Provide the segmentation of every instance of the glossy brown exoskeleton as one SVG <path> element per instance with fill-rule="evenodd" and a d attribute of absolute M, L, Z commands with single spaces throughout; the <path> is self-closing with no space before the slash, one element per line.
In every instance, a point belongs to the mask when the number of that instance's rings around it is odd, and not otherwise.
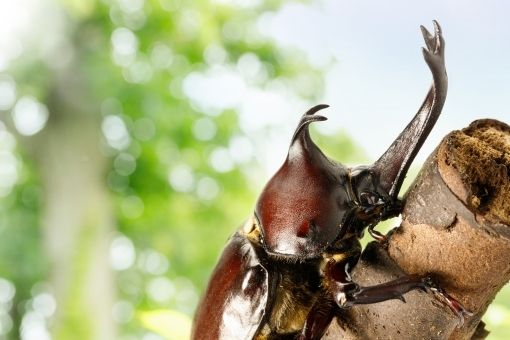
<path fill-rule="evenodd" d="M 301 119 L 292 139 L 287 158 L 282 166 L 267 184 L 259 198 L 253 216 L 231 237 L 212 275 L 209 285 L 196 313 L 192 334 L 192 339 L 273 339 L 277 338 L 300 339 L 320 339 L 337 311 L 358 304 L 374 303 L 396 298 L 413 289 L 423 289 L 433 293 L 444 302 L 462 319 L 468 312 L 453 298 L 433 283 L 429 277 L 405 276 L 390 282 L 370 287 L 362 287 L 352 281 L 349 273 L 356 264 L 361 254 L 359 239 L 366 228 L 377 241 L 386 242 L 386 237 L 373 229 L 379 221 L 399 215 L 401 208 L 398 193 L 410 164 L 440 115 L 447 94 L 447 78 L 444 61 L 444 42 L 439 25 L 434 21 L 435 31 L 434 37 L 422 26 L 426 46 L 423 50 L 424 58 L 433 75 L 433 84 L 417 114 L 384 154 L 373 165 L 348 168 L 327 158 L 310 138 L 308 127 L 310 123 L 327 119 L 315 113 L 328 105 L 319 105 L 309 110 Z"/>

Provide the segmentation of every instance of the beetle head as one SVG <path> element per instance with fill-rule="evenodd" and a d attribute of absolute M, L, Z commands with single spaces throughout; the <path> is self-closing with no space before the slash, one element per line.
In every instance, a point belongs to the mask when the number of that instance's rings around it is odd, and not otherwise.
<path fill-rule="evenodd" d="M 327 105 L 319 105 L 307 111 L 300 121 L 292 139 L 287 158 L 282 166 L 267 184 L 257 202 L 255 213 L 260 225 L 264 246 L 269 253 L 284 256 L 298 256 L 302 258 L 317 257 L 323 249 L 339 235 L 339 228 L 350 210 L 351 199 L 348 190 L 348 172 L 345 167 L 330 160 L 326 157 L 310 138 L 308 127 L 311 122 L 325 120 L 327 118 L 314 114 L 319 110 L 327 107 Z"/>
<path fill-rule="evenodd" d="M 327 118 L 314 114 L 328 105 L 318 105 L 309 110 L 301 119 L 292 139 L 287 158 L 282 166 L 265 187 L 256 205 L 255 214 L 259 224 L 262 241 L 267 252 L 271 254 L 302 259 L 316 257 L 351 227 L 353 232 L 360 233 L 368 225 L 396 215 L 400 212 L 400 203 L 398 193 L 411 163 L 439 116 L 442 104 L 438 106 L 425 101 L 424 105 L 383 155 L 372 166 L 360 166 L 349 169 L 328 159 L 312 141 L 307 127 L 311 122 L 324 120 Z"/>
<path fill-rule="evenodd" d="M 362 227 L 366 225 L 393 215 L 398 203 L 395 198 L 390 196 L 387 189 L 382 186 L 380 182 L 380 177 L 371 166 L 358 166 L 351 169 L 350 174 L 350 182 L 355 203 L 354 215 L 359 223 L 357 224 Z"/>
<path fill-rule="evenodd" d="M 347 169 L 343 166 L 329 160 L 310 139 L 308 125 L 312 122 L 327 119 L 314 113 L 328 106 L 319 105 L 309 110 L 302 118 L 294 134 L 286 161 L 265 187 L 256 205 L 255 214 L 260 228 L 251 228 L 256 231 L 255 237 L 261 237 L 267 253 L 300 258 L 318 257 L 323 250 L 352 229 L 359 234 L 365 226 L 398 214 L 401 208 L 398 194 L 410 165 L 438 119 L 445 101 L 448 85 L 444 62 L 444 42 L 439 25 L 434 21 L 435 33 L 434 37 L 422 26 L 422 30 L 427 48 L 423 49 L 424 57 L 433 75 L 433 84 L 418 112 L 387 150 L 373 165 Z"/>

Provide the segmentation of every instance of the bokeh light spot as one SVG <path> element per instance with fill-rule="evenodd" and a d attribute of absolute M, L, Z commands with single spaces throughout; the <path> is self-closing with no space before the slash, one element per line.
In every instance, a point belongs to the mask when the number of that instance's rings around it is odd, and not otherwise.
<path fill-rule="evenodd" d="M 144 0 L 117 0 L 121 9 L 125 12 L 128 13 L 134 13 L 143 9 L 144 4 Z"/>
<path fill-rule="evenodd" d="M 47 328 L 45 319 L 43 315 L 37 312 L 33 311 L 28 311 L 23 317 L 21 325 L 21 340 L 50 340 L 51 337 Z"/>
<path fill-rule="evenodd" d="M 121 66 L 128 66 L 135 61 L 138 48 L 138 40 L 135 34 L 129 29 L 124 27 L 121 27 L 114 30 L 112 34 L 111 40 L 113 47 L 113 59 L 115 63 Z"/>
<path fill-rule="evenodd" d="M 147 285 L 147 293 L 150 299 L 156 302 L 165 303 L 169 302 L 171 298 L 175 295 L 176 290 L 174 285 L 171 280 L 165 277 L 158 277 L 149 281 Z"/>
<path fill-rule="evenodd" d="M 207 63 L 207 64 L 211 65 L 218 64 L 224 64 L 228 59 L 228 54 L 224 48 L 218 44 L 216 43 L 210 43 L 212 44 L 208 45 L 204 52 L 204 58 Z"/>
<path fill-rule="evenodd" d="M 136 169 L 136 161 L 134 157 L 130 154 L 128 153 L 120 153 L 115 159 L 113 163 L 114 168 L 116 172 L 123 176 L 128 176 L 132 174 Z"/>
<path fill-rule="evenodd" d="M 186 76 L 183 82 L 183 87 L 184 94 L 188 97 L 197 105 L 201 108 L 204 113 L 211 114 L 217 114 L 219 110 L 236 107 L 244 96 L 247 90 L 244 82 L 237 72 L 235 72 L 225 67 L 217 66 L 213 66 L 210 70 L 205 73 L 193 72 Z"/>
<path fill-rule="evenodd" d="M 123 176 L 119 174 L 115 171 L 111 171 L 108 175 L 107 178 L 107 183 L 109 188 L 116 192 L 120 193 L 125 191 L 129 186 L 129 179 L 127 176 Z"/>
<path fill-rule="evenodd" d="M 9 302 L 14 298 L 16 291 L 14 284 L 10 282 L 10 281 L 3 278 L 0 278 L 0 304 L 4 304 Z"/>
<path fill-rule="evenodd" d="M 0 76 L 0 110 L 7 110 L 11 108 L 14 103 L 16 99 L 16 85 L 14 81 L 11 77 L 4 75 Z"/>
<path fill-rule="evenodd" d="M 125 149 L 129 146 L 130 142 L 130 138 L 127 127 L 122 118 L 116 115 L 109 115 L 104 117 L 101 128 L 104 135 L 109 145 L 117 150 L 121 150 Z"/>
<path fill-rule="evenodd" d="M 13 151 L 16 145 L 16 141 L 13 135 L 7 131 L 5 126 L 0 120 L 0 150 L 11 151 Z"/>
<path fill-rule="evenodd" d="M 235 136 L 230 139 L 229 144 L 229 151 L 230 155 L 235 162 L 239 164 L 246 163 L 252 160 L 254 155 L 254 146 L 252 142 L 247 137 L 243 136 Z"/>
<path fill-rule="evenodd" d="M 150 274 L 157 275 L 161 275 L 165 273 L 169 268 L 169 264 L 168 259 L 164 255 L 157 251 L 152 249 L 144 251 L 140 254 L 138 262 L 139 267 L 144 271 Z"/>
<path fill-rule="evenodd" d="M 194 10 L 185 10 L 180 12 L 180 16 L 178 24 L 178 28 L 182 39 L 189 40 L 196 38 L 198 36 L 201 25 L 201 17 L 199 12 Z"/>
<path fill-rule="evenodd" d="M 143 214 L 144 210 L 145 207 L 143 202 L 139 197 L 132 195 L 133 196 L 129 196 L 122 199 L 121 208 L 123 215 L 127 217 L 128 218 L 134 219 L 139 217 Z"/>
<path fill-rule="evenodd" d="M 13 321 L 9 314 L 5 313 L 0 315 L 0 335 L 8 334 L 12 329 L 13 325 Z"/>
<path fill-rule="evenodd" d="M 247 81 L 254 82 L 259 82 L 263 81 L 267 79 L 267 72 L 265 72 L 265 69 L 259 59 L 255 54 L 251 53 L 244 53 L 239 59 L 237 63 L 237 68 L 240 73 Z"/>
<path fill-rule="evenodd" d="M 194 286 L 192 282 L 188 279 L 184 277 L 178 277 L 173 280 L 173 283 L 176 289 L 176 295 L 175 297 L 177 305 L 178 310 L 188 314 L 193 311 L 198 301 L 198 295 Z"/>
<path fill-rule="evenodd" d="M 173 168 L 170 172 L 168 178 L 169 182 L 173 189 L 179 192 L 188 192 L 193 189 L 194 181 L 194 176 L 192 170 L 188 165 L 184 164 L 180 164 Z"/>
<path fill-rule="evenodd" d="M 122 300 L 120 300 L 115 303 L 112 308 L 112 316 L 115 322 L 122 324 L 123 324 L 127 323 L 133 319 L 135 313 L 134 309 L 133 304 L 128 301 Z"/>
<path fill-rule="evenodd" d="M 219 148 L 214 149 L 210 156 L 210 163 L 213 168 L 218 172 L 223 173 L 231 171 L 234 167 L 234 163 L 227 148 L 221 147 L 217 147 Z"/>
<path fill-rule="evenodd" d="M 152 48 L 150 59 L 153 65 L 157 69 L 165 69 L 171 66 L 173 59 L 173 55 L 172 51 L 169 46 L 162 43 L 156 43 Z"/>
<path fill-rule="evenodd" d="M 12 112 L 13 121 L 17 131 L 21 134 L 26 136 L 30 136 L 35 134 L 44 128 L 48 119 L 49 114 L 46 106 L 39 102 L 34 97 L 23 96 L 16 104 Z"/>
<path fill-rule="evenodd" d="M 136 255 L 134 246 L 131 240 L 125 236 L 121 235 L 114 238 L 111 244 L 110 251 L 110 263 L 114 270 L 125 270 L 131 267 L 135 260 Z"/>
<path fill-rule="evenodd" d="M 198 198 L 202 200 L 208 201 L 212 200 L 217 197 L 220 191 L 220 188 L 217 182 L 217 181 L 210 177 L 203 177 L 198 181 L 196 191 Z"/>
<path fill-rule="evenodd" d="M 50 294 L 48 293 L 40 293 L 33 298 L 32 304 L 34 311 L 38 312 L 45 316 L 46 318 L 50 317 L 55 313 L 57 306 L 55 298 Z"/>
<path fill-rule="evenodd" d="M 123 72 L 125 80 L 131 83 L 138 83 L 142 84 L 150 81 L 153 75 L 152 65 L 148 62 L 143 60 L 138 60 L 130 65 L 127 69 Z"/>
<path fill-rule="evenodd" d="M 197 120 L 193 123 L 192 131 L 194 136 L 197 140 L 206 141 L 213 139 L 217 131 L 217 127 L 214 121 L 209 118 L 205 117 Z"/>

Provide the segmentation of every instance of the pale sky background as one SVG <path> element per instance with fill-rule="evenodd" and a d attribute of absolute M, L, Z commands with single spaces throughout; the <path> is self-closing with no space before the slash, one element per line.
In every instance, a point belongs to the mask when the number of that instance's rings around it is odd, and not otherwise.
<path fill-rule="evenodd" d="M 337 66 L 327 73 L 327 92 L 323 101 L 331 106 L 327 113 L 329 121 L 320 125 L 345 128 L 366 151 L 370 157 L 378 158 L 416 112 L 423 100 L 431 82 L 431 75 L 421 55 L 420 47 L 424 46 L 419 27 L 420 23 L 432 31 L 432 19 L 438 20 L 442 27 L 446 43 L 446 62 L 449 79 L 449 92 L 443 112 L 417 160 L 422 162 L 445 134 L 452 130 L 465 127 L 473 120 L 483 118 L 494 118 L 510 123 L 510 108 L 508 102 L 510 95 L 510 3 L 503 1 L 462 1 L 458 0 L 404 1 L 347 1 L 330 0 L 315 2 L 311 5 L 288 5 L 275 17 L 269 29 L 280 43 L 298 46 L 307 52 L 311 60 L 320 63 L 332 56 L 337 60 Z"/>
<path fill-rule="evenodd" d="M 315 104 L 326 103 L 330 108 L 321 112 L 330 119 L 314 125 L 326 133 L 344 129 L 372 160 L 377 160 L 412 118 L 421 104 L 431 84 L 431 75 L 420 51 L 424 44 L 419 27 L 421 23 L 432 31 L 432 20 L 436 18 L 442 26 L 446 43 L 446 62 L 449 79 L 449 92 L 443 113 L 414 163 L 415 169 L 449 131 L 467 126 L 471 121 L 482 118 L 494 118 L 510 123 L 510 1 L 442 0 L 413 1 L 405 0 L 386 1 L 366 0 L 318 0 L 303 4 L 288 4 L 276 13 L 268 13 L 260 18 L 257 26 L 260 33 L 274 38 L 278 43 L 302 50 L 313 64 L 325 69 L 326 91 L 320 102 L 311 103 L 298 99 L 284 82 L 277 80 L 265 88 L 254 86 L 250 79 L 260 77 L 263 66 L 256 56 L 247 52 L 235 65 L 227 63 L 221 46 L 209 46 L 205 52 L 207 63 L 202 70 L 190 73 L 180 85 L 183 93 L 202 116 L 194 126 L 195 137 L 205 143 L 216 143 L 209 162 L 212 168 L 219 172 L 225 172 L 254 159 L 266 169 L 263 175 L 256 166 L 249 174 L 260 187 L 284 160 L 292 133 L 302 113 Z M 69 28 L 58 6 L 61 0 L 0 0 L 0 114 L 12 114 L 17 131 L 28 138 L 42 130 L 52 113 L 35 98 L 27 98 L 7 71 L 10 63 L 18 57 L 35 53 L 51 68 L 57 69 L 73 58 L 72 46 L 66 39 Z M 112 36 L 112 62 L 127 70 L 141 53 L 138 49 L 136 30 L 116 26 Z M 239 116 L 241 133 L 223 145 L 213 139 L 216 129 L 214 117 L 226 109 L 235 109 Z M 0 196 L 9 192 L 18 179 L 17 158 L 4 152 L 0 169 Z M 121 116 L 109 115 L 103 121 L 103 132 L 109 143 L 129 141 L 129 133 Z M 176 165 L 169 176 L 169 183 L 175 190 L 186 191 L 193 187 L 192 168 L 175 158 Z M 189 20 L 200 16 L 190 10 L 186 13 L 169 11 L 167 20 L 177 20 L 179 25 L 201 26 Z M 124 11 L 144 11 L 144 0 L 100 0 L 106 2 L 118 2 Z M 490 310 L 486 317 L 495 324 L 503 322 L 504 315 L 500 306 Z M 244 7 L 256 5 L 260 0 L 210 0 Z M 142 71 L 137 79 L 148 81 L 157 68 L 152 60 Z M 133 253 L 123 253 L 120 267 L 134 260 L 134 248 L 125 237 L 126 248 Z M 12 149 L 15 141 L 4 133 L 0 143 L 0 149 Z M 132 62 L 124 65 L 115 60 L 115 52 L 125 53 Z M 70 0 L 87 8 L 90 0 Z M 191 0 L 163 0 L 173 4 Z M 305 79 L 300 82 L 306 87 L 313 83 Z M 143 81 L 139 81 L 140 91 L 144 90 Z M 103 104 L 112 98 L 102 98 Z M 137 83 L 135 78 L 125 80 Z M 169 97 L 173 89 L 169 86 Z"/>
<path fill-rule="evenodd" d="M 355 1 L 324 0 L 301 4 L 288 4 L 276 13 L 269 13 L 260 19 L 258 26 L 261 33 L 273 37 L 281 44 L 299 48 L 305 52 L 311 62 L 319 66 L 330 65 L 326 73 L 326 92 L 320 103 L 331 104 L 330 108 L 322 112 L 330 119 L 315 126 L 328 133 L 343 128 L 372 160 L 378 158 L 410 120 L 421 104 L 431 84 L 431 75 L 422 57 L 421 48 L 424 44 L 419 27 L 421 23 L 432 31 L 432 19 L 437 19 L 442 26 L 446 43 L 446 61 L 449 78 L 449 92 L 443 113 L 415 162 L 422 162 L 448 131 L 465 127 L 473 120 L 488 117 L 510 122 L 510 109 L 507 101 L 510 91 L 510 3 L 492 0 L 486 1 L 435 0 L 415 2 L 401 0 L 393 1 Z M 183 83 L 183 91 L 206 116 L 214 116 L 226 108 L 235 108 L 239 112 L 241 127 L 245 135 L 243 152 L 251 152 L 270 174 L 282 163 L 293 131 L 302 113 L 314 104 L 300 101 L 280 87 L 255 90 L 245 81 L 246 76 L 257 76 L 252 67 L 259 61 L 249 56 L 233 68 L 223 64 L 213 65 L 209 71 L 191 73 Z M 58 49 L 60 33 L 65 28 L 55 11 L 48 9 L 49 0 L 23 0 L 13 1 L 0 0 L 0 86 L 0 105 L 14 105 L 13 94 L 19 99 L 22 94 L 11 93 L 14 86 L 2 73 L 11 60 L 39 46 L 38 52 L 51 63 L 61 57 Z M 259 0 L 214 0 L 241 6 L 254 6 Z M 120 2 L 125 6 L 135 5 L 140 7 L 144 0 L 110 0 Z M 221 49 L 212 48 L 208 51 L 215 57 L 221 56 Z"/>

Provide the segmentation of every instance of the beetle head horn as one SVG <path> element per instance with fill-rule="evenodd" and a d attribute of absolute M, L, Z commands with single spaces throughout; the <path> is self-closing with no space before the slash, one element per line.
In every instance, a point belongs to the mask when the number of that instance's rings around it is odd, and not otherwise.
<path fill-rule="evenodd" d="M 376 161 L 372 167 L 373 171 L 379 176 L 381 186 L 391 197 L 396 198 L 411 163 L 435 124 L 439 117 L 446 99 L 448 84 L 448 80 L 446 72 L 444 51 L 445 45 L 441 28 L 438 23 L 434 20 L 434 35 L 430 34 L 422 25 L 421 29 L 425 42 L 426 48 L 423 48 L 424 59 L 428 65 L 433 77 L 433 83 L 422 105 L 416 115 L 382 156 Z"/>

